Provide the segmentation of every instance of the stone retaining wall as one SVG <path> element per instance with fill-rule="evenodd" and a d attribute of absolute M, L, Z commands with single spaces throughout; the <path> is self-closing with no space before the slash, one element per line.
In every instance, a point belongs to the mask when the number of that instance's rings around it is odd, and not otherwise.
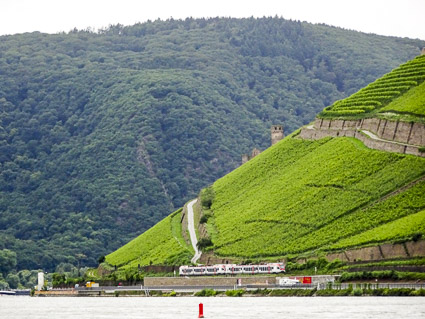
<path fill-rule="evenodd" d="M 415 241 L 408 242 L 405 244 L 406 248 L 409 253 L 410 257 L 421 257 L 425 256 L 425 240 L 420 240 L 420 241 L 413 242 Z"/>
<path fill-rule="evenodd" d="M 354 137 L 360 140 L 368 147 L 374 149 L 381 150 L 389 152 L 393 152 L 413 155 L 418 156 L 425 157 L 425 152 L 420 152 L 418 147 L 414 146 L 398 144 L 380 140 L 375 140 L 367 136 L 360 132 L 355 132 Z"/>
<path fill-rule="evenodd" d="M 392 270 L 402 272 L 418 272 L 425 273 L 425 267 L 423 266 L 413 266 L 407 265 L 405 266 L 383 266 L 363 267 L 360 266 L 356 267 L 350 267 L 349 270 L 351 272 L 375 271 L 385 271 Z"/>
<path fill-rule="evenodd" d="M 231 264 L 236 263 L 236 264 L 240 263 L 241 260 L 215 256 L 210 250 L 209 252 L 203 252 L 199 261 L 199 263 L 206 265 L 223 264 Z"/>
<path fill-rule="evenodd" d="M 167 265 L 150 265 L 146 266 L 142 266 L 141 265 L 140 270 L 144 272 L 163 273 L 171 273 L 175 271 L 178 273 L 179 269 L 179 266 Z"/>
<path fill-rule="evenodd" d="M 419 148 L 425 146 L 425 125 L 417 123 L 392 122 L 387 120 L 375 119 L 351 120 L 335 120 L 315 119 L 314 128 L 303 128 L 299 136 L 304 139 L 320 139 L 326 137 L 354 137 L 362 141 L 366 146 L 370 148 L 389 152 L 393 152 L 425 157 L 425 152 L 421 152 Z M 386 140 L 375 140 L 358 131 L 363 129 L 372 132 L 380 138 Z M 398 143 L 404 143 L 410 145 L 396 144 Z"/>
<path fill-rule="evenodd" d="M 420 123 L 393 121 L 383 119 L 371 118 L 359 120 L 329 120 L 316 118 L 314 125 L 315 130 L 336 130 L 340 131 L 347 130 L 366 130 L 372 132 L 380 138 L 386 140 L 418 146 L 425 146 L 425 124 Z"/>
<path fill-rule="evenodd" d="M 188 229 L 187 210 L 187 204 L 185 204 L 182 211 L 181 221 L 182 229 L 182 235 L 186 243 L 190 246 L 191 246 L 191 242 L 188 233 Z"/>
<path fill-rule="evenodd" d="M 203 224 L 199 223 L 198 224 L 198 232 L 199 236 L 198 241 L 203 238 L 208 238 L 209 236 L 206 228 L 206 224 L 204 222 Z M 198 200 L 193 206 L 194 212 L 195 215 L 195 212 L 199 212 L 200 216 L 201 219 L 203 215 L 204 214 L 202 210 L 200 197 Z"/>
<path fill-rule="evenodd" d="M 378 261 L 402 258 L 425 257 L 425 240 L 421 240 L 416 242 L 411 241 L 411 242 L 396 244 L 386 244 L 369 247 L 355 249 L 337 253 L 330 254 L 325 257 L 330 261 L 337 259 L 345 262 L 366 261 Z"/>

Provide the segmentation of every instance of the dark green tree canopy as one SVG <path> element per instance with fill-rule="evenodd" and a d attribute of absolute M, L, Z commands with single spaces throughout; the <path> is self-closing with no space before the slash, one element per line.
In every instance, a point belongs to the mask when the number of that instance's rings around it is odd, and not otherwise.
<path fill-rule="evenodd" d="M 12 251 L 7 249 L 2 249 L 4 250 L 0 250 L 0 272 L 4 277 L 12 270 L 16 267 L 17 263 L 17 257 L 16 253 Z"/>

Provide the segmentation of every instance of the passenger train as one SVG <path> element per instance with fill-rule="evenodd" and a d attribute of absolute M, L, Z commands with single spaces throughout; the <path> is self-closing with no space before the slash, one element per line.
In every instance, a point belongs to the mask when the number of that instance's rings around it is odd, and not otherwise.
<path fill-rule="evenodd" d="M 191 276 L 214 275 L 225 275 L 248 274 L 274 274 L 278 273 L 285 272 L 285 265 L 281 263 L 267 263 L 269 264 L 255 265 L 248 265 L 226 264 L 222 264 L 207 266 L 180 266 L 179 271 L 179 276 Z"/>

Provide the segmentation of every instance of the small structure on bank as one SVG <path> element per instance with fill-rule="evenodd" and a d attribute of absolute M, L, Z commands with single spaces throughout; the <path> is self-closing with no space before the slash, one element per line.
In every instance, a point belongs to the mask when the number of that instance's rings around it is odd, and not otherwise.
<path fill-rule="evenodd" d="M 44 272 L 38 272 L 38 276 L 37 280 L 38 278 L 37 290 L 40 291 L 42 290 L 45 284 Z"/>

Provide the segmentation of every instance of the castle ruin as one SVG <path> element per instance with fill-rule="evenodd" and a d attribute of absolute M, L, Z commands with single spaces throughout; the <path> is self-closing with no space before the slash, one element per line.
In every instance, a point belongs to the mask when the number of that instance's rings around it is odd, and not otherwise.
<path fill-rule="evenodd" d="M 273 125 L 271 128 L 271 144 L 272 146 L 278 142 L 283 139 L 284 135 L 283 130 L 283 126 L 281 125 Z"/>
<path fill-rule="evenodd" d="M 271 146 L 272 146 L 284 138 L 283 126 L 281 125 L 272 125 L 271 128 Z M 246 163 L 247 162 L 253 158 L 261 153 L 260 149 L 254 148 L 251 153 L 252 154 L 242 154 L 242 164 Z"/>

